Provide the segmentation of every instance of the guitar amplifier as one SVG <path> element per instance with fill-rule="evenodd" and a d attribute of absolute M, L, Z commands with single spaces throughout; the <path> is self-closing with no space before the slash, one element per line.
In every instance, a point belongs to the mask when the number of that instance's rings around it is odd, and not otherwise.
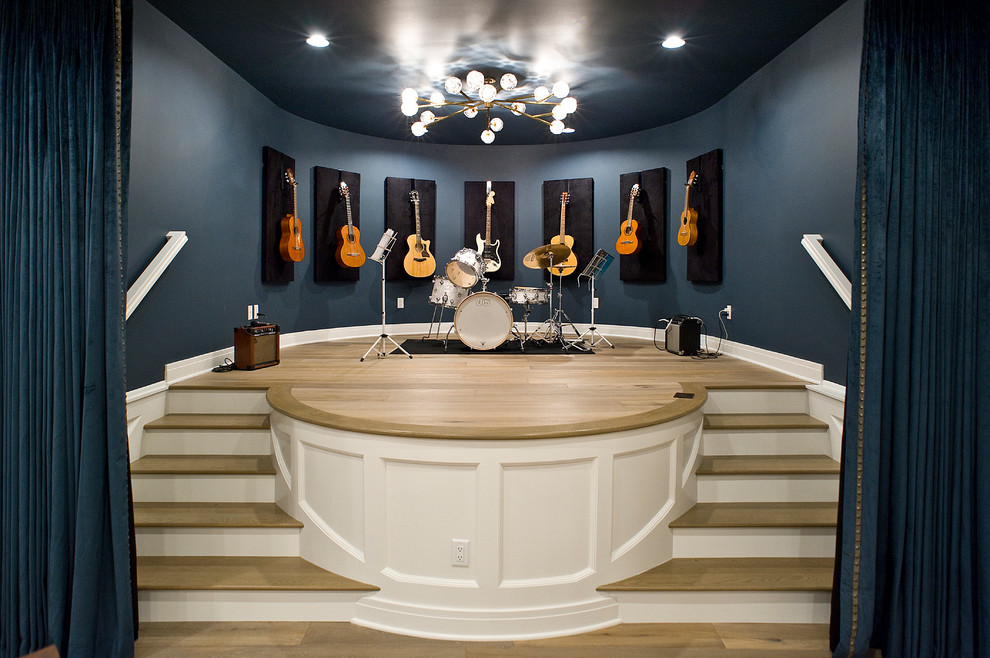
<path fill-rule="evenodd" d="M 698 317 L 676 316 L 668 323 L 665 333 L 665 347 L 668 352 L 679 355 L 694 356 L 700 351 L 700 337 L 702 322 Z"/>
<path fill-rule="evenodd" d="M 279 324 L 252 324 L 244 326 L 234 327 L 234 365 L 237 370 L 253 370 L 279 364 Z"/>

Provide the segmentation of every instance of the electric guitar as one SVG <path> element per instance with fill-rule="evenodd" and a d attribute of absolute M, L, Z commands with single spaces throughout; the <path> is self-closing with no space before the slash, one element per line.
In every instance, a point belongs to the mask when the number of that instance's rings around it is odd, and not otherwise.
<path fill-rule="evenodd" d="M 422 239 L 419 208 L 419 192 L 414 190 L 410 192 L 410 199 L 414 206 L 415 213 L 416 233 L 408 236 L 407 243 L 409 250 L 403 262 L 405 271 L 411 276 L 421 278 L 433 275 L 436 268 L 436 262 L 429 250 L 430 241 Z"/>
<path fill-rule="evenodd" d="M 677 240 L 679 245 L 686 246 L 692 246 L 696 243 L 698 236 L 698 230 L 697 226 L 698 214 L 696 210 L 689 207 L 689 193 L 691 188 L 694 184 L 697 176 L 696 172 L 692 171 L 686 185 L 685 196 L 685 207 L 681 217 L 681 225 L 678 234 Z"/>
<path fill-rule="evenodd" d="M 497 240 L 492 244 L 491 237 L 491 211 L 495 194 L 493 190 L 488 190 L 486 200 L 486 233 L 483 239 L 480 233 L 476 235 L 476 239 L 478 246 L 478 250 L 485 264 L 486 272 L 493 272 L 499 270 L 501 265 L 498 249 L 501 241 Z"/>
<path fill-rule="evenodd" d="M 569 192 L 562 192 L 560 199 L 561 206 L 560 211 L 560 234 L 552 238 L 550 244 L 564 244 L 572 250 L 564 261 L 554 263 L 546 269 L 553 274 L 557 274 L 561 276 L 567 276 L 573 273 L 577 266 L 577 260 L 576 256 L 573 252 L 574 240 L 572 236 L 565 234 L 565 217 L 566 207 L 569 202 Z"/>
<path fill-rule="evenodd" d="M 281 257 L 286 261 L 298 262 L 303 260 L 305 251 L 301 236 L 301 223 L 297 215 L 297 197 L 296 193 L 297 187 L 292 170 L 287 168 L 284 175 L 286 182 L 292 185 L 293 193 L 293 210 L 291 214 L 286 214 L 281 221 L 281 236 L 279 248 Z"/>
<path fill-rule="evenodd" d="M 355 268 L 362 266 L 367 258 L 359 241 L 360 231 L 353 224 L 348 185 L 342 181 L 339 186 L 340 192 L 344 199 L 346 208 L 347 226 L 340 227 L 339 247 L 335 255 L 339 266 Z"/>
<path fill-rule="evenodd" d="M 632 186 L 630 193 L 628 206 L 627 219 L 623 224 L 618 238 L 616 244 L 616 251 L 622 255 L 632 255 L 638 253 L 642 246 L 638 236 L 639 223 L 632 218 L 633 206 L 634 199 L 639 195 L 639 184 L 637 183 Z"/>

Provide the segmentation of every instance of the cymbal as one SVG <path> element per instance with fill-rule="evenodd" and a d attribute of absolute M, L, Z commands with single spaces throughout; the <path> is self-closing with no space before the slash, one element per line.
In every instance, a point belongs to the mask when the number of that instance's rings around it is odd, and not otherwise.
<path fill-rule="evenodd" d="M 523 260 L 523 265 L 528 268 L 533 269 L 542 269 L 550 266 L 551 262 L 551 255 L 553 261 L 558 263 L 566 259 L 571 253 L 571 249 L 565 244 L 549 244 L 538 247 L 527 254 Z"/>

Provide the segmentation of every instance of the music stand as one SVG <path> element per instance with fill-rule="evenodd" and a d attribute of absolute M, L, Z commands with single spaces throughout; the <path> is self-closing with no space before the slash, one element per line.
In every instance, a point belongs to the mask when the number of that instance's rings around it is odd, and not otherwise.
<path fill-rule="evenodd" d="M 382 331 L 380 335 L 360 360 L 362 363 L 372 351 L 376 351 L 377 358 L 386 358 L 389 353 L 385 351 L 386 341 L 390 341 L 396 348 L 404 353 L 411 359 L 411 355 L 386 333 L 386 291 L 385 262 L 395 241 L 395 231 L 387 228 L 370 259 L 381 264 L 381 305 Z"/>
<path fill-rule="evenodd" d="M 590 335 L 590 345 L 593 347 L 597 346 L 599 342 L 604 342 L 614 349 L 614 345 L 606 338 L 598 333 L 596 338 L 597 330 L 594 317 L 596 304 L 595 289 L 595 284 L 596 278 L 606 270 L 613 260 L 612 256 L 600 248 L 595 255 L 589 262 L 585 269 L 578 277 L 579 286 L 581 277 L 585 277 L 590 281 L 591 297 L 591 326 L 579 337 L 583 339 L 586 335 Z"/>

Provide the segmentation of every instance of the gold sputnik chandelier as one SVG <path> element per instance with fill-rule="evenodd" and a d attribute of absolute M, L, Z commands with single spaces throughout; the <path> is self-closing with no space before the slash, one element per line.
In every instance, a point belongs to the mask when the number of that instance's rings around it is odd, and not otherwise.
<path fill-rule="evenodd" d="M 420 97 L 418 91 L 412 87 L 402 90 L 400 111 L 410 118 L 419 113 L 418 119 L 409 127 L 414 136 L 420 137 L 427 133 L 429 127 L 451 117 L 462 114 L 469 119 L 483 113 L 486 123 L 480 139 L 490 145 L 495 139 L 495 134 L 503 129 L 504 123 L 500 117 L 492 115 L 492 109 L 499 108 L 506 110 L 517 116 L 524 116 L 547 125 L 551 133 L 557 135 L 573 132 L 573 128 L 566 127 L 563 120 L 577 109 L 577 101 L 573 96 L 569 96 L 570 90 L 567 83 L 558 80 L 550 89 L 544 86 L 537 86 L 532 92 L 513 96 L 510 92 L 517 87 L 517 77 L 511 73 L 502 74 L 497 87 L 495 80 L 474 69 L 467 74 L 463 83 L 460 78 L 453 76 L 446 79 L 444 89 L 455 99 L 451 100 L 439 90 L 433 91 L 428 98 Z M 456 111 L 443 115 L 437 115 L 433 110 L 456 106 Z M 500 99 L 502 92 L 508 92 Z"/>

